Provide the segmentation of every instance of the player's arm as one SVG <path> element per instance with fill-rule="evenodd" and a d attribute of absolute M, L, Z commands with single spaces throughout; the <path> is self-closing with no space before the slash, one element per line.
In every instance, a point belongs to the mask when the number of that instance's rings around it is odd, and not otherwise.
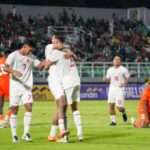
<path fill-rule="evenodd" d="M 52 65 L 52 62 L 50 60 L 46 60 L 44 67 L 44 69 L 48 70 L 51 65 Z"/>
<path fill-rule="evenodd" d="M 57 44 L 53 44 L 53 48 L 51 49 L 59 49 L 57 50 L 67 49 L 67 50 L 64 56 L 66 59 L 73 58 L 74 61 L 77 61 L 77 57 L 71 50 L 70 46 L 62 44 L 63 43 L 59 43 Z"/>
<path fill-rule="evenodd" d="M 118 87 L 122 87 L 126 86 L 130 79 L 130 77 L 129 77 L 124 80 L 124 82 Z"/>
<path fill-rule="evenodd" d="M 58 50 L 54 50 L 49 57 L 48 56 L 44 66 L 44 69 L 49 69 L 50 66 L 54 63 L 59 60 L 59 51 Z"/>
<path fill-rule="evenodd" d="M 11 65 L 5 64 L 3 68 L 4 71 L 10 73 L 11 73 L 17 76 L 17 77 L 21 77 L 22 75 L 22 73 L 20 71 L 14 70 L 9 66 Z"/>
<path fill-rule="evenodd" d="M 103 79 L 103 81 L 107 83 L 110 82 L 110 78 L 108 78 L 104 76 Z"/>
<path fill-rule="evenodd" d="M 44 60 L 40 62 L 37 66 L 38 69 L 40 70 L 44 69 L 44 68 L 46 61 L 47 60 Z"/>
<path fill-rule="evenodd" d="M 118 87 L 122 87 L 127 86 L 125 85 L 129 82 L 130 76 L 129 72 L 125 67 L 124 74 L 125 78 L 124 82 Z"/>
<path fill-rule="evenodd" d="M 69 49 L 68 49 L 65 54 L 64 57 L 64 58 L 69 59 L 69 58 L 73 58 L 74 61 L 77 61 L 77 56 Z"/>
<path fill-rule="evenodd" d="M 41 61 L 40 61 L 33 55 L 32 54 L 33 61 L 33 65 L 39 69 L 40 70 L 42 70 L 43 69 L 46 62 L 45 60 Z"/>
<path fill-rule="evenodd" d="M 110 69 L 108 69 L 107 72 L 106 76 L 103 77 L 103 81 L 107 83 L 111 82 L 110 81 L 110 76 L 111 72 L 110 74 Z"/>

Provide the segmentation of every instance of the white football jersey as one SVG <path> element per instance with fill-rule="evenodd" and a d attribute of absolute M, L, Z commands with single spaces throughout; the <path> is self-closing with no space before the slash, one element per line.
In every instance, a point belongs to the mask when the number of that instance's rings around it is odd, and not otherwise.
<path fill-rule="evenodd" d="M 75 61 L 72 59 L 65 59 L 64 56 L 65 52 L 64 52 L 57 50 L 53 50 L 51 56 L 50 55 L 49 60 L 52 62 L 56 62 L 56 65 L 59 78 L 62 84 L 64 89 L 67 89 L 74 86 L 79 85 L 80 85 L 80 79 L 77 68 Z"/>
<path fill-rule="evenodd" d="M 116 68 L 112 67 L 107 70 L 106 78 L 109 79 L 110 79 L 110 86 L 120 86 L 123 82 L 124 84 L 125 79 L 130 77 L 128 70 L 124 67 L 122 66 L 118 67 L 120 68 Z"/>
<path fill-rule="evenodd" d="M 17 93 L 21 93 L 25 91 L 27 89 L 32 89 L 33 83 L 33 74 L 32 70 L 33 66 L 37 67 L 38 66 L 40 62 L 34 55 L 30 54 L 27 56 L 22 55 L 18 52 L 20 51 L 15 51 L 11 53 L 8 57 L 6 61 L 6 65 L 7 64 L 14 70 L 20 71 L 22 74 L 22 76 L 20 77 L 18 77 L 13 74 L 11 74 L 10 79 L 10 90 L 17 91 Z"/>

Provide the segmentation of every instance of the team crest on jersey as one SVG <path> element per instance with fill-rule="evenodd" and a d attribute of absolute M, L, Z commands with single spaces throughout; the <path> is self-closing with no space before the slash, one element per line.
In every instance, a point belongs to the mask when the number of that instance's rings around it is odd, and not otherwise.
<path fill-rule="evenodd" d="M 30 59 L 28 57 L 26 60 L 27 63 L 30 63 Z"/>

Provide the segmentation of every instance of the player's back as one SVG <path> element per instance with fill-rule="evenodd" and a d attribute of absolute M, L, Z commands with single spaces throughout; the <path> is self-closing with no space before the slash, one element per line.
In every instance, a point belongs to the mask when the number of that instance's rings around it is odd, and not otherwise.
<path fill-rule="evenodd" d="M 72 59 L 74 58 L 66 59 L 64 57 L 65 52 L 57 51 L 57 55 L 59 59 L 57 62 L 57 69 L 59 76 L 65 90 L 66 89 L 80 84 L 80 79 L 77 68 L 75 61 Z"/>
<path fill-rule="evenodd" d="M 147 87 L 143 90 L 143 91 L 141 95 L 139 106 L 143 104 L 144 101 L 147 101 L 147 106 L 150 113 L 150 86 L 149 86 Z"/>

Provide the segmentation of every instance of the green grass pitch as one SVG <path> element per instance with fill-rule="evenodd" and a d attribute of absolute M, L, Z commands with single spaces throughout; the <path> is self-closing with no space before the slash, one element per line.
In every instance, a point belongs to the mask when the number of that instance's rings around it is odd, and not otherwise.
<path fill-rule="evenodd" d="M 69 139 L 69 143 L 51 143 L 47 141 L 47 138 L 51 124 L 51 120 L 52 116 L 55 111 L 55 101 L 48 101 L 46 102 L 34 102 L 33 111 L 33 118 L 30 132 L 33 142 L 29 143 L 21 140 L 21 138 L 23 131 L 23 115 L 24 111 L 23 107 L 20 107 L 18 118 L 18 136 L 20 139 L 20 143 L 12 143 L 11 138 L 10 128 L 0 129 L 0 150 L 76 150 L 80 149 L 91 150 L 142 150 L 142 149 L 146 150 L 150 150 L 150 128 L 144 129 L 137 129 L 133 127 L 129 124 L 130 117 L 137 117 L 137 109 L 138 101 L 126 101 L 126 108 L 128 116 L 128 122 L 126 123 L 123 122 L 121 114 L 117 110 L 117 126 L 109 126 L 110 121 L 108 113 L 108 108 L 107 101 L 82 101 L 79 103 L 79 107 L 82 117 L 84 137 L 85 138 L 84 142 L 78 143 L 76 135 L 76 129 L 73 120 L 72 114 L 69 107 L 68 113 L 69 123 L 70 132 L 71 131 Z M 5 105 L 5 113 L 7 108 L 8 104 L 7 102 Z"/>

